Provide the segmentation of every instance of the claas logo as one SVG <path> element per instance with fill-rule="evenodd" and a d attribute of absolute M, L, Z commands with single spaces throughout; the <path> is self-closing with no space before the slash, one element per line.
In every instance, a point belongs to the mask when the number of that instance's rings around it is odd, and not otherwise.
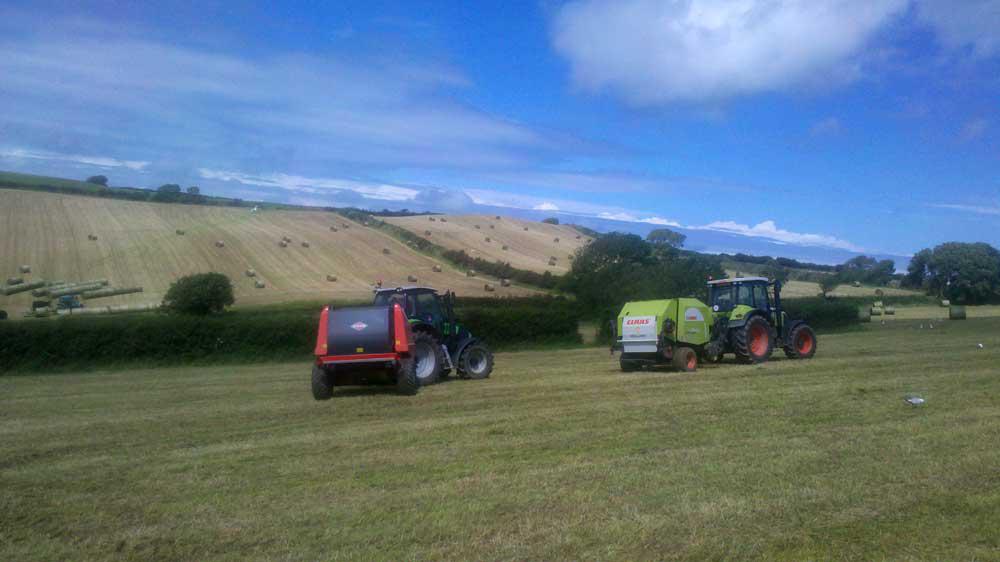
<path fill-rule="evenodd" d="M 647 319 L 630 319 L 626 321 L 626 325 L 629 326 L 645 325 L 650 323 L 650 321 L 647 317 Z"/>

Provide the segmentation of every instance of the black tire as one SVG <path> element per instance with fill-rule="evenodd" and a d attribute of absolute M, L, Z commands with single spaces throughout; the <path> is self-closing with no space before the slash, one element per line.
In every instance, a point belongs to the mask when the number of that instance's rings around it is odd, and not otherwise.
<path fill-rule="evenodd" d="M 492 353 L 486 345 L 476 342 L 467 346 L 462 352 L 459 361 L 462 377 L 468 379 L 484 379 L 489 377 L 494 367 L 494 358 Z"/>
<path fill-rule="evenodd" d="M 675 370 L 682 372 L 693 372 L 697 370 L 697 365 L 698 359 L 697 354 L 692 348 L 686 347 L 675 348 L 672 360 L 672 364 Z"/>
<path fill-rule="evenodd" d="M 735 354 L 738 361 L 742 363 L 763 363 L 769 359 L 773 351 L 774 344 L 769 323 L 761 316 L 752 316 L 743 326 L 735 330 L 733 341 Z"/>
<path fill-rule="evenodd" d="M 415 362 L 412 358 L 404 358 L 397 364 L 396 371 L 396 387 L 399 394 L 411 396 L 417 394 L 421 385 L 416 375 Z"/>
<path fill-rule="evenodd" d="M 623 356 L 620 360 L 620 367 L 622 372 L 633 372 L 638 370 L 639 366 L 636 362 L 625 359 Z"/>
<path fill-rule="evenodd" d="M 314 364 L 312 372 L 312 392 L 314 399 L 318 401 L 329 400 L 333 395 L 333 385 L 329 375 L 324 368 Z"/>
<path fill-rule="evenodd" d="M 789 334 L 788 340 L 783 349 L 787 357 L 791 359 L 808 359 L 813 357 L 816 353 L 818 341 L 814 331 L 806 324 L 802 323 L 794 327 Z"/>
<path fill-rule="evenodd" d="M 416 376 L 421 386 L 428 386 L 439 382 L 444 366 L 444 354 L 438 341 L 429 332 L 419 331 L 413 334 L 412 353 L 412 359 Z"/>

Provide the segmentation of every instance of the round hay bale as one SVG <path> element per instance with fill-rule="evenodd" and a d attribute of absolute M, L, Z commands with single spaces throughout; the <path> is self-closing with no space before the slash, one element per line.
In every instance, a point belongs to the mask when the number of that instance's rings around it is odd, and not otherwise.
<path fill-rule="evenodd" d="M 568 260 L 572 260 L 574 259 L 574 255 L 570 254 L 566 256 Z"/>
<path fill-rule="evenodd" d="M 447 219 L 443 217 L 441 219 L 440 217 L 440 222 L 445 223 L 447 222 Z"/>
<path fill-rule="evenodd" d="M 556 260 L 549 260 L 548 263 L 549 266 L 556 266 L 557 264 Z"/>
<path fill-rule="evenodd" d="M 554 243 L 558 243 L 560 242 L 560 238 L 558 237 L 554 238 Z"/>
<path fill-rule="evenodd" d="M 342 228 L 347 229 L 351 228 L 350 227 L 350 224 L 346 223 L 342 223 Z"/>
<path fill-rule="evenodd" d="M 432 217 L 428 217 L 429 221 L 432 222 L 436 222 L 436 221 L 435 217 L 431 216 Z"/>
<path fill-rule="evenodd" d="M 504 278 L 500 280 L 502 288 L 503 287 L 509 287 L 511 286 L 511 282 L 508 278 Z"/>
<path fill-rule="evenodd" d="M 490 225 L 489 226 L 490 229 L 495 229 L 495 225 L 492 224 Z"/>
<path fill-rule="evenodd" d="M 883 308 L 879 307 L 873 307 L 875 306 L 871 307 L 870 312 L 871 316 L 882 316 L 884 311 L 883 312 Z"/>
<path fill-rule="evenodd" d="M 97 241 L 98 239 L 99 238 L 95 235 L 91 234 L 88 235 L 88 240 L 93 241 Z"/>
<path fill-rule="evenodd" d="M 893 306 L 885 306 L 883 310 L 885 315 L 893 315 L 895 314 L 895 310 Z"/>
<path fill-rule="evenodd" d="M 31 272 L 31 266 L 29 265 L 21 265 L 19 268 L 19 272 L 23 274 L 30 274 Z"/>
<path fill-rule="evenodd" d="M 266 287 L 266 285 L 263 281 L 259 280 L 256 280 L 254 284 L 255 288 L 260 289 L 262 289 Z"/>
<path fill-rule="evenodd" d="M 964 305 L 949 305 L 949 319 L 954 320 L 964 320 L 967 318 L 966 313 L 966 309 Z"/>
<path fill-rule="evenodd" d="M 579 234 L 575 236 L 575 239 L 580 240 L 582 237 L 582 235 L 579 235 Z"/>
<path fill-rule="evenodd" d="M 940 306 L 943 307 L 950 307 L 951 305 L 950 300 L 945 299 L 940 301 Z"/>
<path fill-rule="evenodd" d="M 224 241 L 219 240 L 215 242 L 215 246 L 218 248 L 222 248 L 226 246 L 225 245 Z"/>
<path fill-rule="evenodd" d="M 186 234 L 186 231 L 182 229 L 176 229 L 175 232 L 176 235 L 183 236 Z"/>
<path fill-rule="evenodd" d="M 509 246 L 507 245 L 503 245 L 502 248 L 502 250 L 506 251 L 509 250 Z"/>
<path fill-rule="evenodd" d="M 336 226 L 330 226 L 329 229 L 332 232 L 338 232 L 338 230 Z"/>
<path fill-rule="evenodd" d="M 24 279 L 19 277 L 11 277 L 6 280 L 6 283 L 8 286 L 19 285 L 24 283 Z"/>
<path fill-rule="evenodd" d="M 425 236 L 431 236 L 432 234 L 430 230 L 425 230 L 424 233 Z"/>
<path fill-rule="evenodd" d="M 334 275 L 326 275 L 326 280 L 329 282 L 336 282 L 338 281 L 338 277 Z"/>
<path fill-rule="evenodd" d="M 481 229 L 481 226 L 477 224 L 473 226 L 475 227 L 474 228 L 478 230 Z"/>
<path fill-rule="evenodd" d="M 436 264 L 432 266 L 432 271 L 437 272 L 442 272 L 442 267 L 439 265 Z"/>
<path fill-rule="evenodd" d="M 382 252 L 384 255 L 388 255 L 391 253 L 389 249 L 388 248 L 384 248 L 383 247 Z"/>
<path fill-rule="evenodd" d="M 418 280 L 418 279 L 414 274 L 413 276 L 412 274 L 407 276 L 407 281 L 412 283 L 416 283 Z"/>
<path fill-rule="evenodd" d="M 860 288 L 861 286 L 861 282 L 856 280 L 852 284 L 852 286 L 856 288 Z"/>
<path fill-rule="evenodd" d="M 467 277 L 475 277 L 476 275 L 476 271 L 471 269 L 466 272 Z"/>
<path fill-rule="evenodd" d="M 310 243 L 306 241 L 302 241 L 300 245 L 304 248 L 310 248 Z"/>
<path fill-rule="evenodd" d="M 285 240 L 281 240 L 278 245 L 283 248 L 287 248 L 288 244 Z"/>
<path fill-rule="evenodd" d="M 858 310 L 858 320 L 863 323 L 871 323 L 871 310 L 867 307 L 860 307 Z"/>
<path fill-rule="evenodd" d="M 526 225 L 524 228 L 523 226 L 523 231 L 528 231 L 529 229 Z"/>
<path fill-rule="evenodd" d="M 254 269 L 250 268 L 252 269 L 247 269 L 245 272 L 246 277 L 252 278 L 257 276 L 255 275 L 257 275 Z"/>
<path fill-rule="evenodd" d="M 489 243 L 491 242 L 491 238 L 489 237 L 485 237 L 485 242 Z"/>
<path fill-rule="evenodd" d="M 489 292 L 493 292 L 497 289 L 492 285 L 488 283 L 487 283 L 485 284 L 484 285 L 484 291 Z"/>

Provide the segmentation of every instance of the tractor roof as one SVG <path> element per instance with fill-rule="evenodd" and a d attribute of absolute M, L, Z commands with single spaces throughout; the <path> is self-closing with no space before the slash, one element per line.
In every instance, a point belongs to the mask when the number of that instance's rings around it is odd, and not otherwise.
<path fill-rule="evenodd" d="M 733 283 L 752 282 L 761 282 L 770 283 L 769 279 L 765 277 L 738 277 L 736 278 L 728 278 L 708 281 L 708 285 L 720 285 Z"/>

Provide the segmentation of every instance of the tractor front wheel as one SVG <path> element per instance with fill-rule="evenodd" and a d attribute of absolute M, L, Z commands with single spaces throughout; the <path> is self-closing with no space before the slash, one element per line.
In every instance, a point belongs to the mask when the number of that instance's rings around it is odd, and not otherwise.
<path fill-rule="evenodd" d="M 430 333 L 423 331 L 413 333 L 413 361 L 415 365 L 416 376 L 421 386 L 427 386 L 437 383 L 443 370 L 444 362 L 444 356 L 440 345 Z"/>
<path fill-rule="evenodd" d="M 331 399 L 333 395 L 333 384 L 327 371 L 318 365 L 314 365 L 312 371 L 312 392 L 314 399 L 318 401 Z"/>
<path fill-rule="evenodd" d="M 675 370 L 683 372 L 693 372 L 697 370 L 697 364 L 698 360 L 697 353 L 692 349 L 688 347 L 679 347 L 674 351 L 672 363 Z"/>
<path fill-rule="evenodd" d="M 735 354 L 738 360 L 743 363 L 762 363 L 769 359 L 773 350 L 773 342 L 769 323 L 762 316 L 752 316 L 743 327 L 736 329 L 733 340 Z"/>
<path fill-rule="evenodd" d="M 492 353 L 484 344 L 476 342 L 469 345 L 462 353 L 459 361 L 463 378 L 470 379 L 484 379 L 489 377 L 492 371 L 494 363 L 494 358 Z"/>
<path fill-rule="evenodd" d="M 788 341 L 784 347 L 784 351 L 787 357 L 791 359 L 809 359 L 815 355 L 817 347 L 817 339 L 815 333 L 808 325 L 803 323 L 793 328 L 789 336 Z"/>

